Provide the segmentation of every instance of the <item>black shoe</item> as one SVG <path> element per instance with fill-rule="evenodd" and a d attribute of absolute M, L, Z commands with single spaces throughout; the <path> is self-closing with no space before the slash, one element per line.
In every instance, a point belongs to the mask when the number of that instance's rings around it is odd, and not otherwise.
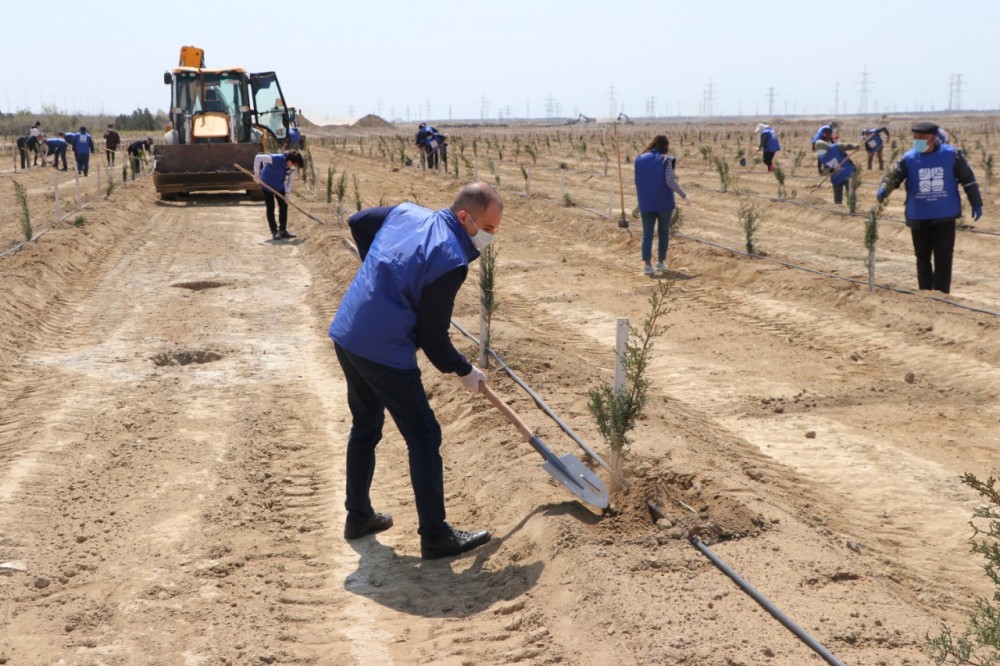
<path fill-rule="evenodd" d="M 389 514 L 376 512 L 372 517 L 364 520 L 354 520 L 348 518 L 345 525 L 344 536 L 345 540 L 353 540 L 361 538 L 368 535 L 384 531 L 392 527 L 394 522 Z"/>
<path fill-rule="evenodd" d="M 274 232 L 272 235 L 272 240 L 279 241 L 277 240 L 281 240 L 281 236 L 278 232 Z"/>
<path fill-rule="evenodd" d="M 456 529 L 448 526 L 447 530 L 442 536 L 432 539 L 421 538 L 421 558 L 427 560 L 439 559 L 456 555 L 469 551 L 488 542 L 492 536 L 485 530 L 470 532 Z"/>
<path fill-rule="evenodd" d="M 279 233 L 279 237 L 282 239 L 292 239 L 296 238 L 296 235 L 291 233 L 286 230 L 281 230 Z"/>

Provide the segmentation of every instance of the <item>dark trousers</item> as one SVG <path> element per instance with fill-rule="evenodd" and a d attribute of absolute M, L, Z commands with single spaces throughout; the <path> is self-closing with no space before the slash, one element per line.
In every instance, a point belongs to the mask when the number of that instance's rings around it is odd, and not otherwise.
<path fill-rule="evenodd" d="M 68 168 L 66 157 L 67 147 L 63 146 L 53 150 L 49 154 L 54 156 L 53 159 L 53 166 L 58 168 L 60 160 L 61 159 L 63 166 L 63 170 L 67 170 Z"/>
<path fill-rule="evenodd" d="M 916 260 L 918 286 L 920 290 L 936 290 L 949 294 L 952 272 L 953 254 L 956 235 L 956 221 L 952 220 L 936 220 L 908 221 L 911 231 Z"/>
<path fill-rule="evenodd" d="M 438 169 L 439 165 L 439 157 L 437 149 L 433 149 L 428 147 L 425 148 L 426 158 L 426 164 L 428 169 Z"/>
<path fill-rule="evenodd" d="M 106 153 L 107 163 L 109 167 L 114 167 L 115 161 L 115 149 L 106 149 Z"/>
<path fill-rule="evenodd" d="M 884 171 L 883 154 L 883 147 L 879 147 L 878 149 L 872 152 L 868 152 L 868 170 L 871 170 L 873 166 L 873 160 L 877 154 L 879 165 L 879 169 Z"/>
<path fill-rule="evenodd" d="M 420 369 L 402 370 L 388 367 L 353 354 L 335 343 L 335 350 L 346 379 L 348 404 L 352 415 L 352 425 L 347 446 L 347 482 L 345 505 L 349 518 L 362 520 L 374 514 L 369 493 L 376 466 L 376 446 L 382 438 L 386 410 L 390 415 L 407 444 L 410 480 L 413 489 L 421 536 L 430 539 L 439 537 L 446 529 L 443 472 L 443 465 L 440 453 L 442 433 L 423 388 Z"/>
<path fill-rule="evenodd" d="M 77 152 L 75 156 L 78 174 L 79 173 L 86 176 L 89 174 L 89 163 L 90 153 L 83 153 Z"/>
<path fill-rule="evenodd" d="M 30 168 L 29 152 L 28 148 L 24 146 L 18 146 L 18 150 L 20 154 L 20 162 L 22 170 Z"/>
<path fill-rule="evenodd" d="M 262 188 L 265 203 L 266 217 L 272 235 L 286 230 L 288 214 L 288 206 L 286 201 L 282 198 L 278 197 L 272 192 L 266 188 Z M 278 208 L 278 222 L 275 221 L 275 205 L 276 201 Z"/>
<path fill-rule="evenodd" d="M 763 161 L 767 167 L 767 171 L 771 172 L 773 168 L 773 160 L 776 152 L 772 152 L 764 151 L 763 154 Z"/>
<path fill-rule="evenodd" d="M 832 183 L 835 204 L 843 204 L 843 195 L 845 191 L 849 185 L 849 181 L 844 181 L 839 183 Z"/>

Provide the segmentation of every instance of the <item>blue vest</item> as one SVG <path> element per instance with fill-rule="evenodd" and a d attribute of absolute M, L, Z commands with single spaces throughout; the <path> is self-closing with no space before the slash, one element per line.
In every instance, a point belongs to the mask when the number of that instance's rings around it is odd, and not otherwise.
<path fill-rule="evenodd" d="M 76 133 L 72 133 L 68 132 L 69 133 L 65 133 L 65 138 L 68 144 L 74 147 L 74 152 L 76 148 L 76 144 L 78 136 Z"/>
<path fill-rule="evenodd" d="M 872 130 L 867 130 L 867 135 L 865 139 L 865 148 L 868 153 L 872 153 L 876 152 L 883 147 L 883 141 L 879 132 Z"/>
<path fill-rule="evenodd" d="M 769 127 L 762 130 L 761 135 L 763 146 L 763 150 L 766 152 L 776 152 L 781 150 L 780 144 L 773 129 Z"/>
<path fill-rule="evenodd" d="M 48 138 L 46 142 L 50 150 L 65 150 L 67 146 L 67 142 L 61 138 Z"/>
<path fill-rule="evenodd" d="M 813 144 L 820 140 L 827 140 L 823 138 L 823 134 L 828 132 L 832 138 L 832 127 L 829 125 L 822 125 L 818 130 L 812 139 Z"/>
<path fill-rule="evenodd" d="M 383 222 L 360 269 L 348 289 L 329 328 L 329 336 L 341 346 L 357 356 L 400 370 L 418 368 L 416 335 L 417 315 L 424 288 L 449 271 L 465 266 L 480 255 L 451 209 L 433 211 L 408 202 L 393 208 Z"/>
<path fill-rule="evenodd" d="M 282 154 L 270 154 L 271 164 L 264 164 L 261 173 L 261 181 L 280 194 L 284 195 L 285 189 L 285 182 L 287 174 L 286 167 L 286 157 Z"/>
<path fill-rule="evenodd" d="M 634 165 L 635 182 L 640 212 L 653 212 L 671 210 L 676 207 L 674 193 L 665 183 L 665 177 L 666 161 L 671 158 L 654 149 L 636 157 Z"/>
<path fill-rule="evenodd" d="M 912 149 L 903 156 L 907 171 L 906 186 L 907 196 L 905 210 L 907 220 L 952 219 L 961 216 L 961 202 L 955 170 L 956 151 L 952 145 L 941 145 L 931 153 L 918 153 Z"/>
<path fill-rule="evenodd" d="M 847 159 L 845 153 L 835 143 L 819 160 L 822 165 L 832 171 L 830 178 L 832 184 L 839 185 L 848 181 L 855 170 L 854 163 Z"/>
<path fill-rule="evenodd" d="M 74 144 L 74 149 L 76 153 L 81 155 L 90 153 L 90 137 L 89 133 L 79 133 Z"/>

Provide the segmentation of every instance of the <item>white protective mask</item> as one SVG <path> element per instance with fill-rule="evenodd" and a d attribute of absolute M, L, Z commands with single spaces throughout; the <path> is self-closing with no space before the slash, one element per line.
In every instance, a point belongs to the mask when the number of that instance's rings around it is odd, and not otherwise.
<path fill-rule="evenodd" d="M 481 251 L 485 249 L 494 239 L 494 235 L 477 228 L 477 233 L 469 238 L 476 248 Z M 475 221 L 470 214 L 469 218 L 475 225 Z"/>

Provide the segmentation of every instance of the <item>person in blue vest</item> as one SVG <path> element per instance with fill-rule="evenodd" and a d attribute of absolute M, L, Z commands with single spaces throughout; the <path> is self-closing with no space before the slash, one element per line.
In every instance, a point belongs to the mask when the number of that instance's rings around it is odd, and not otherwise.
<path fill-rule="evenodd" d="M 821 173 L 828 176 L 833 187 L 834 199 L 834 204 L 843 205 L 843 195 L 850 183 L 851 176 L 856 172 L 856 166 L 848 154 L 860 147 L 856 144 L 840 142 L 831 144 L 822 140 L 817 140 L 815 145 Z"/>
<path fill-rule="evenodd" d="M 47 148 L 46 155 L 53 155 L 53 167 L 58 168 L 61 156 L 63 166 L 62 170 L 67 172 L 68 168 L 66 155 L 68 146 L 64 132 L 59 132 L 56 138 L 48 138 L 45 140 Z"/>
<path fill-rule="evenodd" d="M 866 150 L 868 158 L 868 170 L 872 170 L 874 158 L 878 156 L 879 168 L 880 171 L 884 170 L 883 154 L 884 144 L 880 134 L 884 133 L 887 139 L 890 135 L 886 127 L 864 129 L 861 133 L 862 140 Z"/>
<path fill-rule="evenodd" d="M 352 540 L 388 529 L 394 524 L 390 515 L 373 510 L 369 491 L 376 471 L 376 446 L 381 439 L 387 410 L 406 443 L 423 559 L 437 559 L 464 553 L 490 541 L 490 532 L 483 530 L 470 532 L 456 529 L 446 521 L 443 463 L 440 452 L 442 433 L 423 387 L 417 354 L 420 349 L 439 372 L 456 375 L 463 388 L 478 394 L 487 377 L 452 345 L 448 332 L 455 299 L 471 264 L 492 241 L 501 223 L 504 202 L 489 184 L 475 181 L 461 188 L 450 207 L 435 211 L 410 203 L 366 209 L 351 216 L 348 223 L 363 263 L 342 300 L 328 330 L 347 383 L 347 400 L 353 419 L 347 446 L 345 539 Z"/>
<path fill-rule="evenodd" d="M 292 239 L 297 236 L 287 231 L 288 206 L 287 201 L 291 194 L 296 169 L 302 169 L 305 165 L 303 156 L 296 150 L 290 150 L 283 153 L 256 155 L 254 162 L 254 176 L 262 185 L 267 220 L 272 237 L 275 241 Z M 275 216 L 275 202 L 278 206 L 278 218 L 276 223 Z"/>
<path fill-rule="evenodd" d="M 835 144 L 838 138 L 837 134 L 839 126 L 838 121 L 830 121 L 832 122 L 820 126 L 815 134 L 812 138 L 812 151 L 816 152 L 817 148 L 816 144 L 821 141 L 830 145 Z M 824 172 L 822 164 L 817 160 L 818 173 L 822 175 Z"/>
<path fill-rule="evenodd" d="M 81 126 L 73 144 L 76 162 L 77 172 L 85 176 L 89 176 L 89 158 L 94 149 L 94 145 L 92 137 L 87 131 L 86 127 Z"/>
<path fill-rule="evenodd" d="M 440 162 L 440 150 L 442 143 L 442 139 L 440 134 L 437 129 L 430 125 L 425 125 L 424 130 L 424 138 L 423 149 L 425 154 L 427 169 L 438 169 Z"/>
<path fill-rule="evenodd" d="M 760 133 L 759 147 L 753 152 L 762 151 L 763 159 L 769 174 L 773 169 L 773 160 L 776 153 L 781 150 L 780 143 L 777 136 L 777 132 L 771 127 L 763 123 L 759 123 L 755 129 L 755 133 Z"/>
<path fill-rule="evenodd" d="M 634 175 L 639 207 L 643 228 L 643 236 L 641 246 L 641 256 L 644 263 L 643 271 L 645 275 L 652 276 L 656 272 L 663 273 L 667 271 L 666 259 L 669 246 L 670 228 L 672 215 L 675 208 L 675 193 L 683 198 L 687 203 L 691 200 L 676 180 L 674 174 L 676 159 L 668 154 L 669 140 L 666 135 L 656 135 L 641 154 L 634 159 Z M 655 267 L 651 264 L 652 256 L 652 245 L 654 230 L 657 230 L 658 243 L 657 254 L 658 260 Z"/>
<path fill-rule="evenodd" d="M 905 213 L 906 224 L 910 229 L 916 258 L 917 280 L 919 290 L 935 290 L 950 294 L 954 246 L 956 234 L 956 219 L 962 215 L 962 206 L 958 188 L 961 184 L 972 210 L 972 220 L 979 220 L 983 214 L 983 202 L 974 174 L 963 153 L 951 145 L 940 143 L 939 126 L 929 121 L 920 121 L 911 126 L 914 142 L 913 148 L 902 156 L 882 180 L 876 196 L 880 203 L 895 189 L 904 185 L 906 190 Z"/>

